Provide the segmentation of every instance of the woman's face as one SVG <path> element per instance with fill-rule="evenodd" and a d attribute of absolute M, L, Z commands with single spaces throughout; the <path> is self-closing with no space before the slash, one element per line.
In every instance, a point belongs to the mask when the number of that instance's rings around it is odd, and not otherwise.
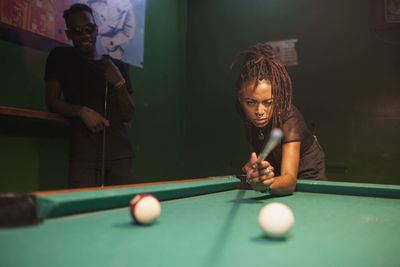
<path fill-rule="evenodd" d="M 242 84 L 241 89 L 239 95 L 239 102 L 241 103 L 244 112 L 246 116 L 251 122 L 255 126 L 259 128 L 265 127 L 269 122 L 272 116 L 273 110 L 272 88 L 270 82 L 266 80 L 260 80 L 256 88 L 254 88 L 254 82 L 246 82 Z"/>

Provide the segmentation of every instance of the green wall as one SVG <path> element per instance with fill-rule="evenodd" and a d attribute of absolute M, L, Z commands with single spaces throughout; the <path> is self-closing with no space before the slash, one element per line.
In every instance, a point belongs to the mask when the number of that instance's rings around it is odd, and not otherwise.
<path fill-rule="evenodd" d="M 0 116 L 0 192 L 13 191 L 21 192 L 59 188 L 65 188 L 67 184 L 66 178 L 68 146 L 66 135 L 69 129 L 67 123 L 40 120 L 9 116 Z M 0 48 L 2 52 L 2 60 L 0 74 L 2 85 L 0 92 L 0 105 L 45 111 L 43 74 L 46 54 L 35 50 L 3 41 L 0 41 Z"/>
<path fill-rule="evenodd" d="M 180 0 L 146 0 L 146 15 L 145 36 L 144 69 L 133 69 L 132 74 L 135 86 L 134 100 L 137 106 L 137 111 L 133 121 L 132 138 L 136 153 L 134 161 L 134 182 L 141 182 L 169 180 L 183 177 L 183 169 L 184 149 L 183 145 L 184 125 L 182 83 L 184 75 L 184 67 L 186 27 L 186 1 Z"/>
<path fill-rule="evenodd" d="M 144 69 L 131 67 L 131 76 L 135 90 L 133 98 L 137 106 L 137 111 L 132 122 L 130 134 L 136 153 L 132 183 L 146 182 L 178 178 L 183 176 L 183 148 L 182 143 L 184 131 L 182 97 L 181 93 L 184 69 L 186 18 L 186 2 L 181 0 L 146 0 L 146 9 Z M 0 192 L 14 191 L 19 192 L 63 188 L 67 187 L 68 149 L 68 132 L 69 128 L 67 123 L 9 116 L 0 116 Z M 0 40 L 0 48 L 2 55 L 0 74 L 2 85 L 0 92 L 0 105 L 46 111 L 44 101 L 45 92 L 43 78 L 44 69 L 47 53 L 42 52 Z"/>
<path fill-rule="evenodd" d="M 400 34 L 399 30 L 371 32 L 368 25 L 369 1 L 361 0 L 347 1 L 343 0 L 335 1 L 246 0 L 194 0 L 188 1 L 187 84 L 185 102 L 187 118 L 186 146 L 192 158 L 185 164 L 192 175 L 203 176 L 238 172 L 247 159 L 250 149 L 245 139 L 242 126 L 234 111 L 234 82 L 238 69 L 230 72 L 228 67 L 237 53 L 258 42 L 298 38 L 297 47 L 300 65 L 288 68 L 294 84 L 294 103 L 302 112 L 308 123 L 314 122 L 317 127 L 317 135 L 326 153 L 327 175 L 331 180 L 399 184 L 400 162 L 399 144 L 400 124 Z M 380 39 L 395 41 L 397 45 L 386 42 Z"/>

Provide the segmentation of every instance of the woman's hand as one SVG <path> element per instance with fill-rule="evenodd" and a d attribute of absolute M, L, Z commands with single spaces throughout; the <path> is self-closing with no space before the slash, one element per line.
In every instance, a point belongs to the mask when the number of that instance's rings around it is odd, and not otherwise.
<path fill-rule="evenodd" d="M 248 163 L 241 169 L 246 171 L 247 177 L 247 181 L 252 187 L 255 191 L 264 192 L 270 188 L 275 181 L 274 176 L 275 175 L 273 171 L 274 167 L 267 161 L 262 161 L 260 164 L 256 162 L 258 159 L 256 153 L 253 152 Z"/>

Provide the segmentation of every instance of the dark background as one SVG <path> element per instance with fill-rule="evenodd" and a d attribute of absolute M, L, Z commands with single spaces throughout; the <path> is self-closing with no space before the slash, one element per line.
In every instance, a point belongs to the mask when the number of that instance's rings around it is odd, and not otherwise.
<path fill-rule="evenodd" d="M 136 155 L 132 183 L 194 178 L 238 173 L 249 156 L 250 149 L 245 139 L 243 127 L 234 109 L 235 94 L 234 83 L 238 69 L 230 71 L 228 67 L 237 53 L 258 42 L 292 39 L 298 39 L 296 46 L 300 65 L 288 68 L 294 87 L 294 103 L 301 111 L 309 124 L 314 123 L 317 128 L 317 136 L 326 153 L 328 179 L 335 181 L 399 184 L 400 162 L 399 144 L 400 122 L 400 27 L 371 27 L 371 13 L 378 12 L 375 7 L 371 10 L 372 1 L 360 0 L 347 1 L 230 0 L 146 0 L 146 13 L 144 69 L 130 67 L 135 90 L 133 97 L 138 108 L 130 132 Z M 0 122 L 0 190 L 21 192 L 65 188 L 67 184 L 68 150 L 68 123 L 1 115 Z M 0 105 L 46 111 L 44 100 L 45 90 L 43 76 L 47 53 L 4 41 L 0 41 L 1 59 L 1 76 Z"/>

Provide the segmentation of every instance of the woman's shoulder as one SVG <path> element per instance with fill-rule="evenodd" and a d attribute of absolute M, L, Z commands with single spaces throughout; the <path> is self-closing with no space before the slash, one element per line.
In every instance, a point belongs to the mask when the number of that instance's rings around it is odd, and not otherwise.
<path fill-rule="evenodd" d="M 283 123 L 282 127 L 283 131 L 287 133 L 292 132 L 303 133 L 307 131 L 307 128 L 305 120 L 303 116 L 296 106 L 292 105 L 291 106 L 289 111 L 287 114 L 286 118 L 283 119 Z"/>
<path fill-rule="evenodd" d="M 289 108 L 288 112 L 286 114 L 283 119 L 283 121 L 284 123 L 290 120 L 300 120 L 304 121 L 304 118 L 302 114 L 298 109 L 297 107 L 292 104 Z"/>

